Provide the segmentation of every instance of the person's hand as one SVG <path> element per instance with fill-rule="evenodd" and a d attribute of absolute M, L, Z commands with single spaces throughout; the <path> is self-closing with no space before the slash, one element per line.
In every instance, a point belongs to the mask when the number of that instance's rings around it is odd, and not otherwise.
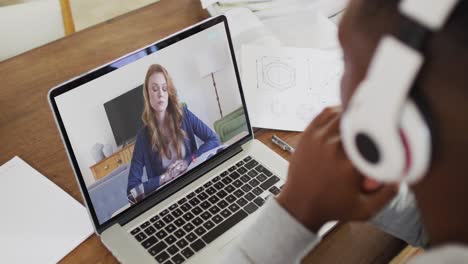
<path fill-rule="evenodd" d="M 176 162 L 174 162 L 168 166 L 166 170 L 162 176 L 160 180 L 160 185 L 162 185 L 170 181 L 174 178 L 175 178 L 176 172 L 175 168 Z"/>
<path fill-rule="evenodd" d="M 326 108 L 308 127 L 304 132 L 296 150 L 291 158 L 288 174 L 288 178 L 283 190 L 277 199 L 282 206 L 299 221 L 315 233 L 326 221 L 337 220 L 343 221 L 358 220 L 367 220 L 380 210 L 397 192 L 396 186 L 386 186 L 364 178 L 353 166 L 344 152 L 340 138 L 339 126 L 341 115 L 341 108 Z"/>
<path fill-rule="evenodd" d="M 176 160 L 178 161 L 174 162 L 174 166 L 173 171 L 174 169 L 175 177 L 176 177 L 183 173 L 188 167 L 188 162 L 185 160 Z"/>
<path fill-rule="evenodd" d="M 165 175 L 164 180 L 160 183 L 163 184 L 176 178 L 184 172 L 188 167 L 188 162 L 184 160 L 178 160 L 169 165 L 164 174 Z"/>

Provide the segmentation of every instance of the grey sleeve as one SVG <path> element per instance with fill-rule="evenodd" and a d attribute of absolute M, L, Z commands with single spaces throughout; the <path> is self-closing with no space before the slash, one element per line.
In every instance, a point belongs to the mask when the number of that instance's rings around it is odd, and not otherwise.
<path fill-rule="evenodd" d="M 266 263 L 270 264 L 297 263 L 314 247 L 319 243 L 320 238 L 308 230 L 277 203 L 276 199 L 270 198 L 260 211 L 257 216 L 252 216 L 254 221 L 252 223 L 223 257 L 219 263 L 246 264 L 261 264 Z"/>
<path fill-rule="evenodd" d="M 320 237 L 312 233 L 303 226 L 273 199 L 269 199 L 250 225 L 225 255 L 219 263 L 253 264 L 266 263 L 272 264 L 281 263 L 299 263 L 302 258 L 320 242 Z M 406 241 L 408 243 L 417 246 L 423 246 L 427 244 L 427 237 L 422 225 L 416 203 L 413 195 L 410 191 L 407 186 L 402 186 L 399 193 L 382 211 L 377 214 L 371 222 L 386 232 Z"/>
<path fill-rule="evenodd" d="M 378 227 L 385 232 L 401 239 L 411 245 L 419 247 L 425 247 L 428 243 L 428 237 L 423 225 L 417 204 L 413 194 L 407 185 L 401 184 L 398 195 L 381 210 L 370 222 Z"/>

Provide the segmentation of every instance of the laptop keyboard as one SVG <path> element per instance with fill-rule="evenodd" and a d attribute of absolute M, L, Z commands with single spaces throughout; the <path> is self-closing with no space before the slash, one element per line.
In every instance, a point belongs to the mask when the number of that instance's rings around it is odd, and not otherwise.
<path fill-rule="evenodd" d="M 283 181 L 250 156 L 248 156 L 181 199 L 132 230 L 130 232 L 139 243 L 154 257 L 157 262 L 167 264 L 179 264 L 184 262 L 217 238 L 262 206 L 268 196 L 278 194 L 282 186 L 278 187 Z"/>

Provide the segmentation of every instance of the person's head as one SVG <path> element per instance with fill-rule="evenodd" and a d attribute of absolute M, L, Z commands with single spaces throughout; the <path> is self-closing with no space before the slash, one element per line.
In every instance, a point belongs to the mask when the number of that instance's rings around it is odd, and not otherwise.
<path fill-rule="evenodd" d="M 433 142 L 431 166 L 425 178 L 419 183 L 412 186 L 432 243 L 437 244 L 448 242 L 468 242 L 468 229 L 466 225 L 468 218 L 468 205 L 464 203 L 468 198 L 468 178 L 465 174 L 468 168 L 468 164 L 465 160 L 468 156 L 468 103 L 468 75 L 465 68 L 468 63 L 468 1 L 462 1 L 443 30 L 431 35 L 424 52 L 426 60 L 415 84 L 416 93 L 419 100 L 425 102 L 428 107 L 425 111 L 431 122 Z M 397 35 L 398 24 L 402 22 L 402 18 L 397 9 L 399 0 L 352 0 L 340 25 L 340 41 L 344 49 L 345 71 L 342 81 L 342 100 L 345 107 L 361 81 L 365 78 L 369 64 L 380 39 L 385 34 Z"/>
<path fill-rule="evenodd" d="M 145 107 L 147 106 L 155 113 L 162 114 L 164 115 L 168 109 L 173 108 L 173 104 L 177 102 L 177 92 L 174 86 L 171 78 L 169 74 L 165 68 L 161 65 L 157 64 L 153 64 L 148 68 L 145 79 L 144 85 L 145 89 L 144 88 Z"/>
<path fill-rule="evenodd" d="M 169 158 L 172 158 L 169 146 L 171 143 L 175 145 L 178 158 L 181 159 L 180 142 L 184 139 L 185 134 L 181 128 L 182 125 L 183 111 L 178 99 L 177 91 L 167 70 L 162 66 L 158 64 L 153 64 L 148 68 L 143 86 L 144 108 L 142 119 L 145 125 L 149 130 L 151 137 L 151 142 L 153 150 L 159 152 L 160 156 L 164 155 Z M 162 131 L 166 131 L 165 136 L 163 136 Z"/>

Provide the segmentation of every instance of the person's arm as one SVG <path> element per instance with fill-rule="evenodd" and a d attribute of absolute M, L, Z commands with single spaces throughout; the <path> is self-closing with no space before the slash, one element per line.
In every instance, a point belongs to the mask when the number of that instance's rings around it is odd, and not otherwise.
<path fill-rule="evenodd" d="M 149 164 L 145 164 L 144 159 L 145 151 L 149 151 L 146 149 L 151 146 L 145 145 L 148 141 L 145 137 L 144 131 L 140 131 L 140 132 L 137 136 L 134 149 L 129 172 L 127 190 L 127 195 L 130 191 L 130 190 L 141 184 L 143 184 L 145 195 L 156 189 L 162 184 L 169 179 L 160 180 L 163 175 L 167 175 L 164 177 L 168 179 L 168 175 L 163 174 L 156 177 L 152 177 L 152 175 L 147 175 L 149 180 L 143 183 L 142 179 L 143 175 L 143 169 L 147 166 L 152 166 Z"/>
<path fill-rule="evenodd" d="M 365 193 L 362 189 L 364 178 L 352 165 L 345 154 L 340 141 L 339 126 L 341 115 L 341 108 L 329 108 L 322 112 L 309 126 L 304 132 L 298 145 L 290 160 L 287 180 L 282 191 L 275 202 L 263 208 L 260 216 L 244 235 L 237 246 L 232 249 L 228 256 L 237 257 L 239 263 L 289 263 L 293 261 L 297 261 L 319 241 L 316 235 L 320 227 L 327 222 L 334 220 L 345 221 L 367 220 L 371 218 L 395 196 L 397 189 L 393 186 L 383 186 L 372 193 Z M 276 220 L 273 218 L 282 219 L 290 217 L 289 221 Z M 269 255 L 275 256 L 270 260 Z M 274 259 L 279 257 L 280 261 Z"/>
<path fill-rule="evenodd" d="M 139 133 L 138 135 L 135 144 L 133 152 L 132 159 L 130 164 L 130 168 L 128 178 L 127 190 L 127 194 L 131 192 L 129 191 L 142 183 L 143 170 L 145 165 L 144 162 L 144 158 L 143 139 Z"/>
<path fill-rule="evenodd" d="M 224 257 L 222 263 L 256 264 L 257 263 L 297 263 L 320 242 L 320 237 L 316 235 L 307 229 L 280 206 L 275 199 L 270 199 L 261 210 L 260 214 L 256 220 L 244 233 L 242 237 L 239 241 Z M 399 194 L 380 212 L 370 221 L 384 231 L 406 241 L 408 243 L 417 246 L 422 246 L 427 245 L 427 238 L 420 222 L 419 213 L 415 204 L 414 198 L 406 185 L 402 185 Z M 265 248 L 270 249 L 267 254 L 263 254 Z"/>
<path fill-rule="evenodd" d="M 165 183 L 163 182 L 161 182 L 161 177 L 165 174 L 163 174 L 156 177 L 148 177 L 148 181 L 147 181 L 143 183 L 145 194 L 146 195 L 157 189 L 161 185 Z"/>
<path fill-rule="evenodd" d="M 197 157 L 206 152 L 210 150 L 219 146 L 220 142 L 215 132 L 209 128 L 206 124 L 190 111 L 186 109 L 185 113 L 191 125 L 195 135 L 201 140 L 203 141 L 203 144 L 199 147 L 195 153 L 196 157 Z"/>
<path fill-rule="evenodd" d="M 319 243 L 320 238 L 302 225 L 293 217 L 274 199 L 269 199 L 261 209 L 255 222 L 246 229 L 241 237 L 219 263 L 254 264 L 267 263 L 272 264 L 295 263 L 299 263 L 302 258 Z"/>

